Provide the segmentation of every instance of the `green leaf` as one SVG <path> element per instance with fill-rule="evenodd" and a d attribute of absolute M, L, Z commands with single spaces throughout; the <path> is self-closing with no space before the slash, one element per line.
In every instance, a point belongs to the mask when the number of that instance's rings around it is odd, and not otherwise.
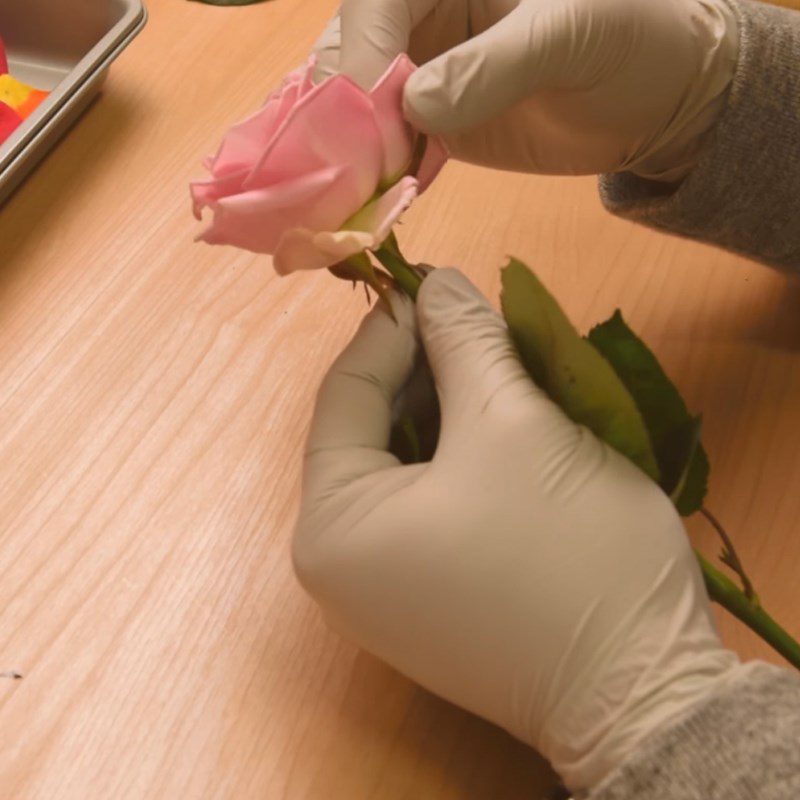
<path fill-rule="evenodd" d="M 588 339 L 611 365 L 632 396 L 643 418 L 652 442 L 661 477 L 660 485 L 672 498 L 681 515 L 689 515 L 701 507 L 706 491 L 709 468 L 708 459 L 699 440 L 700 418 L 691 416 L 679 392 L 663 370 L 654 354 L 628 326 L 618 310 L 608 321 L 597 326 L 589 333 Z"/>
<path fill-rule="evenodd" d="M 405 414 L 393 424 L 391 429 L 389 450 L 400 459 L 403 464 L 413 464 L 422 462 L 422 449 L 417 425 L 413 417 L 409 414 Z"/>
<path fill-rule="evenodd" d="M 684 477 L 670 496 L 681 516 L 689 516 L 702 508 L 706 496 L 710 466 L 707 455 L 699 440 L 699 430 L 700 418 L 697 416 L 698 432 L 698 437 L 695 451 L 686 465 Z"/>
<path fill-rule="evenodd" d="M 242 6 L 254 4 L 261 2 L 265 2 L 265 0 L 194 0 L 194 2 L 199 2 L 205 4 L 217 6 Z"/>
<path fill-rule="evenodd" d="M 630 393 L 610 365 L 587 340 L 579 336 L 555 300 L 527 266 L 514 258 L 502 271 L 502 308 L 508 326 L 521 358 L 532 377 L 573 420 L 587 426 L 598 436 L 630 459 L 652 478 L 658 482 L 659 471 L 645 423 Z"/>

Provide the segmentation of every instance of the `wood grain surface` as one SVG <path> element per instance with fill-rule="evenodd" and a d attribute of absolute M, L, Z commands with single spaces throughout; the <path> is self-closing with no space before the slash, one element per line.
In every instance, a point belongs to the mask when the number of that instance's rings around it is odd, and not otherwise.
<path fill-rule="evenodd" d="M 227 125 L 253 110 L 284 73 L 301 61 L 334 5 L 320 0 L 286 0 L 230 10 L 175 0 L 150 0 L 151 24 L 116 64 L 103 96 L 0 212 L 0 672 L 17 671 L 23 678 L 0 677 L 0 800 L 189 800 L 195 798 L 317 800 L 518 800 L 543 797 L 552 779 L 535 754 L 502 732 L 432 697 L 329 632 L 293 577 L 287 550 L 297 503 L 301 449 L 317 384 L 365 311 L 363 296 L 324 274 L 277 278 L 266 257 L 196 244 L 186 186 Z M 619 306 L 656 351 L 705 421 L 705 441 L 713 463 L 710 505 L 731 528 L 765 605 L 799 635 L 800 515 L 800 289 L 778 274 L 729 254 L 654 233 L 608 216 L 599 205 L 593 180 L 518 176 L 453 164 L 407 216 L 400 235 L 410 256 L 462 268 L 494 299 L 498 291 L 498 268 L 510 252 L 530 262 L 584 329 Z M 722 636 L 744 656 L 780 661 L 749 632 L 720 613 Z M 712 555 L 718 546 L 701 521 L 689 524 L 697 543 Z"/>

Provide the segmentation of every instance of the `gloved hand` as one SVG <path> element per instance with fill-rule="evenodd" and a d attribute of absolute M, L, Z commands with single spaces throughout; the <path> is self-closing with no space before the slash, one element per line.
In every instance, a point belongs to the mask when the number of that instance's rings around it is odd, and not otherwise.
<path fill-rule="evenodd" d="M 738 54 L 738 25 L 733 12 L 725 0 L 342 0 L 341 21 L 336 18 L 316 46 L 321 75 L 340 70 L 369 87 L 396 55 L 406 50 L 421 68 L 407 82 L 404 100 L 407 119 L 422 132 L 442 135 L 455 158 L 502 168 L 547 174 L 584 174 L 625 171 L 661 181 L 676 182 L 690 171 L 723 105 L 725 90 L 731 82 Z"/>
<path fill-rule="evenodd" d="M 297 574 L 335 628 L 431 691 L 498 724 L 543 753 L 574 791 L 590 788 L 621 762 L 642 738 L 725 683 L 741 667 L 715 634 L 702 579 L 680 520 L 667 497 L 637 467 L 569 419 L 533 384 L 516 356 L 503 321 L 468 280 L 455 270 L 435 270 L 423 281 L 416 306 L 393 295 L 397 325 L 380 309 L 373 310 L 322 385 L 307 448 L 302 503 L 293 549 Z M 422 338 L 441 404 L 441 434 L 431 462 L 403 465 L 387 450 L 394 402 L 412 372 Z"/>

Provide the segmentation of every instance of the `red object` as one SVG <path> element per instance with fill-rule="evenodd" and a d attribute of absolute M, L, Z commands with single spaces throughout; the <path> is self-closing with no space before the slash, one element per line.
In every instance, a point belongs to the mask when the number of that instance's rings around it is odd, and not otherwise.
<path fill-rule="evenodd" d="M 8 138 L 21 123 L 23 119 L 13 109 L 4 103 L 0 101 L 0 144 Z"/>
<path fill-rule="evenodd" d="M 2 38 L 0 38 L 0 75 L 8 73 L 8 64 L 6 55 L 5 48 Z"/>

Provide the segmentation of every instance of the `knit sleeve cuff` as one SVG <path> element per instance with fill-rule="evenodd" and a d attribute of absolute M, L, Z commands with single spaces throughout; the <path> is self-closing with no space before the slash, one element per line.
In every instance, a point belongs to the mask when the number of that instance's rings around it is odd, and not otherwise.
<path fill-rule="evenodd" d="M 675 234 L 710 242 L 784 269 L 800 272 L 800 12 L 744 0 L 728 0 L 738 18 L 740 34 L 739 59 L 724 109 L 699 162 L 675 191 L 665 193 L 663 185 L 626 173 L 600 176 L 601 201 L 614 214 Z"/>
<path fill-rule="evenodd" d="M 616 770 L 608 776 L 589 796 L 589 800 L 750 800 L 795 800 L 800 794 L 800 675 L 758 662 L 749 664 L 730 684 L 693 708 L 689 713 L 664 730 L 652 735 Z"/>

